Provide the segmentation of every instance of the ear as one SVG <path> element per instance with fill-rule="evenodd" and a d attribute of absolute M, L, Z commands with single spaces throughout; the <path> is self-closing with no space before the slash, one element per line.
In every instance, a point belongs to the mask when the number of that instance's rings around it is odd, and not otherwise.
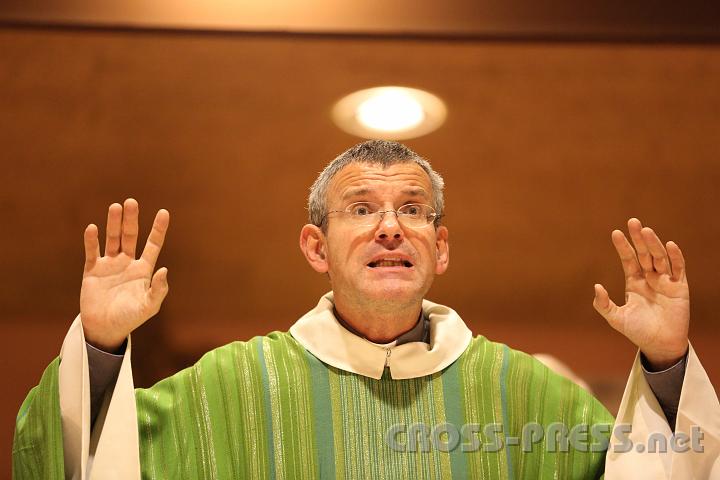
<path fill-rule="evenodd" d="M 436 251 L 437 257 L 435 273 L 439 275 L 444 273 L 447 269 L 449 265 L 449 245 L 448 238 L 449 234 L 448 229 L 444 226 L 439 226 L 436 231 Z"/>
<path fill-rule="evenodd" d="M 319 273 L 326 273 L 328 269 L 325 235 L 319 227 L 311 224 L 305 224 L 301 230 L 300 237 L 300 247 L 306 259 L 312 268 Z"/>

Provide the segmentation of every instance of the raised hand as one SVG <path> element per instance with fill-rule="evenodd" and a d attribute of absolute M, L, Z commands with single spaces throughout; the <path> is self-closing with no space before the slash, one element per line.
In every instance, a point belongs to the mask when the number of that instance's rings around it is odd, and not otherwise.
<path fill-rule="evenodd" d="M 610 298 L 605 288 L 599 284 L 595 285 L 594 307 L 608 322 L 615 329 L 632 341 L 644 354 L 653 369 L 660 370 L 673 365 L 684 356 L 688 348 L 689 310 L 689 290 L 685 268 L 685 261 L 678 245 L 671 241 L 664 245 L 652 229 L 643 226 L 637 218 L 628 220 L 628 227 L 634 248 L 620 229 L 612 231 L 612 241 L 621 259 L 626 281 L 625 305 L 619 307 Z"/>
<path fill-rule="evenodd" d="M 168 292 L 167 269 L 162 267 L 153 274 L 169 223 L 169 212 L 163 209 L 157 212 L 152 229 L 140 258 L 136 260 L 136 249 L 138 234 L 138 203 L 133 199 L 126 199 L 123 206 L 117 203 L 110 206 L 108 211 L 104 257 L 100 255 L 97 225 L 89 224 L 84 233 L 85 254 L 86 258 L 80 297 L 80 311 L 86 341 L 93 345 L 106 351 L 115 351 L 122 345 L 128 334 L 158 312 L 163 301 Z"/>

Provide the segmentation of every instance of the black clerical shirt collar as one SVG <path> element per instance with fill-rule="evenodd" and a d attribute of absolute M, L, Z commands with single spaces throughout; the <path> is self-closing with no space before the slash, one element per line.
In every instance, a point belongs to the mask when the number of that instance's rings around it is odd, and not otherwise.
<path fill-rule="evenodd" d="M 395 345 L 398 346 L 406 343 L 415 342 L 423 342 L 429 344 L 430 342 L 430 336 L 429 319 L 421 312 L 419 319 L 413 328 L 397 337 L 395 340 Z M 333 308 L 333 313 L 339 323 L 347 330 L 357 336 L 365 338 L 363 335 L 351 326 L 340 316 L 335 308 Z"/>

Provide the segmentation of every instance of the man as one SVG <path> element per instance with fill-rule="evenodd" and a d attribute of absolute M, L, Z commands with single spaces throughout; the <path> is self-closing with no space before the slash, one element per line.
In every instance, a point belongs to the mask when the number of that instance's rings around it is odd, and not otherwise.
<path fill-rule="evenodd" d="M 602 286 L 596 285 L 595 308 L 618 330 L 638 346 L 648 371 L 643 371 L 638 355 L 617 420 L 633 430 L 610 433 L 611 415 L 582 388 L 553 373 L 531 357 L 471 333 L 454 310 L 423 300 L 435 276 L 444 273 L 449 263 L 448 229 L 442 225 L 443 181 L 425 160 L 399 143 L 369 140 L 348 150 L 328 165 L 313 185 L 309 200 L 310 223 L 302 228 L 299 246 L 314 271 L 327 274 L 333 291 L 289 330 L 212 350 L 194 366 L 147 389 L 132 390 L 129 334 L 158 311 L 168 289 L 166 268 L 154 269 L 169 223 L 169 212 L 160 209 L 141 257 L 136 259 L 138 205 L 133 199 L 109 208 L 104 256 L 100 256 L 97 226 L 89 225 L 85 232 L 86 261 L 81 294 L 81 311 L 64 342 L 61 359 L 52 363 L 20 409 L 14 446 L 14 474 L 19 478 L 138 478 L 313 478 L 597 478 L 607 472 L 608 478 L 708 478 L 719 473 L 720 405 L 688 341 L 689 295 L 683 256 L 675 243 L 664 244 L 635 218 L 627 223 L 634 248 L 620 230 L 611 235 L 626 274 L 626 305 L 615 306 Z M 689 438 L 699 428 L 691 450 L 649 454 L 625 447 L 628 441 L 646 446 L 649 433 L 670 438 L 672 428 Z M 104 365 L 117 352 L 118 378 Z"/>

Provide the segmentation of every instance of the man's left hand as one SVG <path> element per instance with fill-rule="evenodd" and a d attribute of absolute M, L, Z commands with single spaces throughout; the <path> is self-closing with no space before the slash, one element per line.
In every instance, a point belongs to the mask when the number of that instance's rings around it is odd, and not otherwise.
<path fill-rule="evenodd" d="M 624 305 L 619 307 L 609 297 L 607 290 L 600 284 L 595 285 L 594 307 L 608 322 L 615 329 L 624 335 L 638 347 L 648 360 L 650 368 L 655 371 L 663 370 L 673 365 L 685 356 L 688 348 L 689 310 L 689 289 L 686 275 L 684 258 L 678 245 L 671 241 L 664 245 L 652 229 L 643 226 L 637 218 L 631 218 L 628 223 L 632 246 L 622 231 L 614 230 L 611 235 L 613 243 L 621 259 L 626 281 Z"/>

